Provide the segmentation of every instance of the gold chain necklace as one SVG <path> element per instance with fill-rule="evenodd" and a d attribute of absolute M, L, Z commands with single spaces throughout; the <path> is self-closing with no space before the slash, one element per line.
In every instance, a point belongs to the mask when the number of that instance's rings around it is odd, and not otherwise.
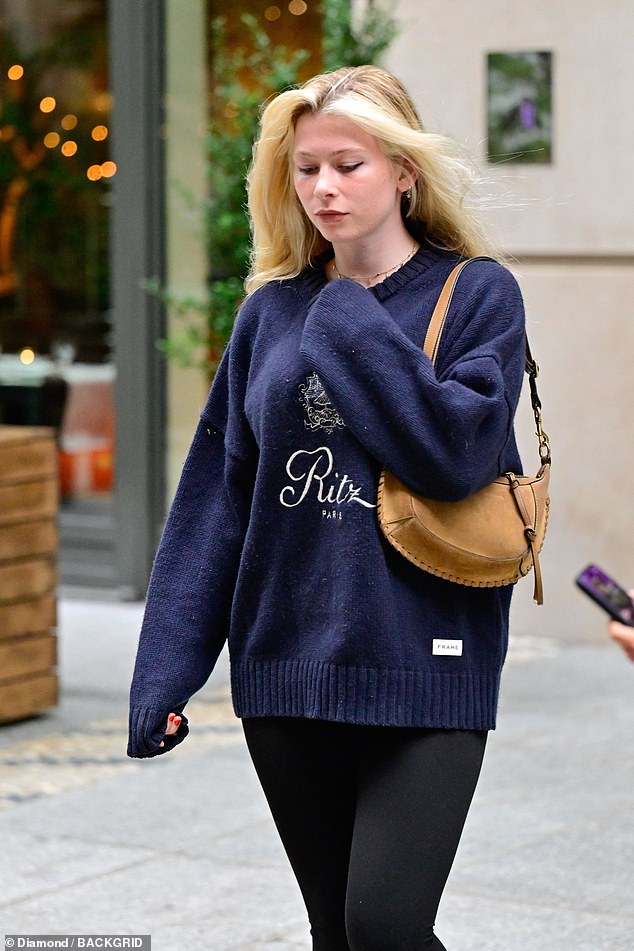
<path fill-rule="evenodd" d="M 336 258 L 332 258 L 332 266 L 335 274 L 338 279 L 344 278 L 363 282 L 364 283 L 371 282 L 377 279 L 388 275 L 401 267 L 414 256 L 418 248 L 416 241 L 414 241 L 411 249 L 407 255 L 397 264 L 383 271 L 367 276 L 363 276 L 358 274 L 348 275 L 341 273 L 337 267 L 336 262 Z"/>

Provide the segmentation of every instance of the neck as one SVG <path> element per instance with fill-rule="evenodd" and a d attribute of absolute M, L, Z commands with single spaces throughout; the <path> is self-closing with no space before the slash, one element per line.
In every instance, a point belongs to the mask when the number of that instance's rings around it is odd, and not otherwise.
<path fill-rule="evenodd" d="M 357 281 L 365 286 L 370 286 L 381 281 L 402 266 L 418 250 L 418 243 L 405 231 L 392 243 L 382 243 L 379 248 L 368 246 L 333 245 L 334 256 L 330 263 L 331 278 L 347 277 Z"/>

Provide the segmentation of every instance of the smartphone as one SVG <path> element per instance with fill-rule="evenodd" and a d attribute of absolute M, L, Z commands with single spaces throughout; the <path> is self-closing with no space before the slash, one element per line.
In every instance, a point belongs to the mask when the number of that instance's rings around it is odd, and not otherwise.
<path fill-rule="evenodd" d="M 575 579 L 577 586 L 589 596 L 615 620 L 625 625 L 634 626 L 634 601 L 620 585 L 600 568 L 593 564 L 589 564 Z"/>

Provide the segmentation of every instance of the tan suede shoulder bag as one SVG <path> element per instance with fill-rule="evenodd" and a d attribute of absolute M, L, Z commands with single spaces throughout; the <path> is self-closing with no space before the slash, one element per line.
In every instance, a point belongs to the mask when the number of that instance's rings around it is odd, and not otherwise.
<path fill-rule="evenodd" d="M 539 557 L 545 538 L 549 509 L 550 446 L 547 434 L 542 430 L 541 405 L 535 382 L 539 371 L 526 339 L 526 371 L 529 376 L 531 400 L 536 422 L 541 464 L 535 476 L 521 476 L 511 472 L 503 473 L 489 485 L 458 502 L 439 501 L 421 497 L 409 489 L 385 468 L 381 475 L 378 493 L 378 515 L 381 528 L 388 541 L 405 557 L 420 568 L 434 575 L 459 584 L 476 587 L 494 587 L 512 584 L 535 569 L 534 599 L 539 604 L 543 604 L 543 591 Z M 472 258 L 456 266 L 448 277 L 433 313 L 422 349 L 435 364 L 440 339 L 459 274 Z"/>

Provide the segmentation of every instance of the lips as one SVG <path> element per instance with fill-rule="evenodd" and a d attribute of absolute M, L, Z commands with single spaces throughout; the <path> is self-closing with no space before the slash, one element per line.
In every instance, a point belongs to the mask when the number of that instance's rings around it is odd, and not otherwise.
<path fill-rule="evenodd" d="M 341 220 L 345 217 L 346 213 L 335 210 L 321 210 L 316 213 L 316 217 L 318 217 L 321 221 L 326 222 L 332 222 Z"/>

